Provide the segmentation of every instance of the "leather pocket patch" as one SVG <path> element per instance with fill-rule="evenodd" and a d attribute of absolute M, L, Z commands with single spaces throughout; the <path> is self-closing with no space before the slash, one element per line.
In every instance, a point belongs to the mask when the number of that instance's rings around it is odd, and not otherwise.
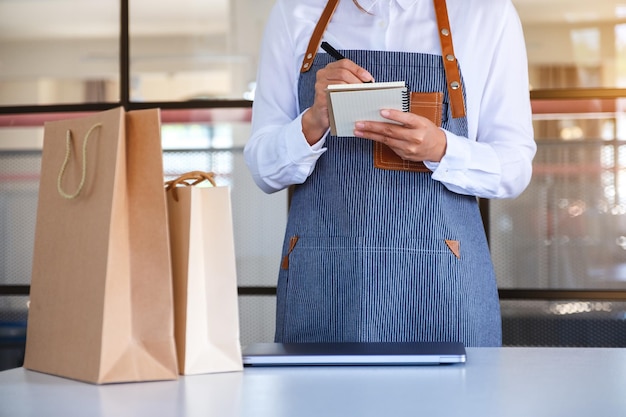
<path fill-rule="evenodd" d="M 297 243 L 299 239 L 299 236 L 292 236 L 290 239 L 288 251 L 286 255 L 284 256 L 281 264 L 281 268 L 285 270 L 289 270 L 289 257 L 292 251 L 294 250 Z"/>
<path fill-rule="evenodd" d="M 410 97 L 410 112 L 427 118 L 440 127 L 442 122 L 443 96 L 443 92 L 433 92 L 429 93 L 417 92 L 411 92 Z M 379 142 L 374 142 L 374 167 L 382 169 L 407 171 L 414 172 L 432 172 L 421 162 L 410 161 L 404 160 L 386 145 Z"/>
<path fill-rule="evenodd" d="M 455 256 L 455 257 L 459 259 L 461 258 L 460 247 L 460 242 L 457 240 L 445 240 L 446 245 L 447 245 L 450 250 Z"/>

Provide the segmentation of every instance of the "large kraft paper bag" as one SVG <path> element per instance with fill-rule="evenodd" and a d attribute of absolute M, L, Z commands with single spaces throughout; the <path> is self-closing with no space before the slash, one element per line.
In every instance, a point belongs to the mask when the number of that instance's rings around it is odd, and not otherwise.
<path fill-rule="evenodd" d="M 172 264 L 174 284 L 175 330 L 179 369 L 181 375 L 239 371 L 243 369 L 240 340 L 238 309 L 236 265 L 230 194 L 230 188 L 222 186 L 216 187 L 211 173 L 193 171 L 166 183 L 166 187 L 172 256 Z M 214 187 L 198 186 L 206 180 Z"/>
<path fill-rule="evenodd" d="M 158 109 L 128 112 L 118 108 L 86 117 L 45 123 L 43 147 L 24 368 L 97 384 L 136 381 L 169 380 L 178 378 L 173 326 L 173 300 L 166 202 L 163 193 L 163 173 L 160 131 L 160 114 Z"/>

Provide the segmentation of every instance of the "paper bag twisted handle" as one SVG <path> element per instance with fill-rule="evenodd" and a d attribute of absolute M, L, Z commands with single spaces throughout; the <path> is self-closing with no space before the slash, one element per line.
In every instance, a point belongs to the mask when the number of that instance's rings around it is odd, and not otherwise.
<path fill-rule="evenodd" d="M 101 127 L 102 123 L 97 123 L 90 128 L 85 135 L 82 150 L 82 169 L 81 180 L 76 191 L 72 194 L 69 194 L 64 191 L 62 187 L 62 179 L 70 159 L 71 151 L 71 144 L 72 138 L 70 129 L 67 130 L 66 137 L 66 151 L 65 158 L 58 176 L 57 185 L 57 190 L 62 197 L 68 199 L 74 199 L 79 195 L 83 188 L 85 182 L 87 167 L 87 148 L 88 140 L 91 134 L 97 127 Z"/>
<path fill-rule="evenodd" d="M 204 181 L 209 181 L 215 188 L 216 184 L 214 178 L 215 174 L 211 172 L 196 171 L 192 171 L 181 175 L 178 178 L 165 182 L 165 186 L 166 192 L 171 190 L 174 200 L 178 201 L 177 189 L 176 188 L 177 185 L 192 186 L 196 185 Z"/>

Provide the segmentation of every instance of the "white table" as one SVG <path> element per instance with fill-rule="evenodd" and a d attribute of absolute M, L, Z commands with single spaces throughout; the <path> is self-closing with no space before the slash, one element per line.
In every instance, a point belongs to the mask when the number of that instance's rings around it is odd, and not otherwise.
<path fill-rule="evenodd" d="M 181 377 L 179 381 L 119 384 L 98 386 L 25 370 L 21 368 L 0 372 L 0 416 L 91 417 L 158 417 L 177 416 L 228 417 L 235 416 L 296 417 L 442 416 L 501 417 L 569 417 L 588 416 L 609 417 L 626 416 L 626 349 L 514 348 L 468 348 L 468 363 L 460 365 L 403 367 L 322 367 L 246 368 L 243 372 Z"/>

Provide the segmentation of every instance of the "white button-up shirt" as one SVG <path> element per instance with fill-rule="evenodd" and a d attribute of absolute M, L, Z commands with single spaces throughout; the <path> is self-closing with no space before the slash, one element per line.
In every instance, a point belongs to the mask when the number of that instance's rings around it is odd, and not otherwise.
<path fill-rule="evenodd" d="M 450 191 L 485 198 L 508 198 L 518 196 L 529 183 L 532 171 L 532 159 L 536 151 L 530 109 L 527 58 L 522 28 L 516 11 L 510 0 L 446 0 L 454 47 L 465 85 L 468 138 L 460 137 L 446 130 L 447 142 L 446 154 L 439 163 L 425 161 L 426 166 L 433 171 L 432 178 L 443 183 Z M 326 2 L 319 0 L 278 0 L 270 13 L 261 46 L 256 90 L 253 106 L 252 133 L 243 153 L 256 184 L 267 193 L 283 189 L 292 184 L 303 183 L 315 168 L 316 161 L 325 152 L 324 139 L 312 146 L 308 144 L 302 132 L 301 118 L 306 109 L 299 109 L 297 90 L 300 68 L 309 40 Z M 370 13 L 361 12 L 350 0 L 342 0 L 322 37 L 337 49 L 349 49 L 415 52 L 442 55 L 433 0 L 360 0 L 359 4 Z"/>

